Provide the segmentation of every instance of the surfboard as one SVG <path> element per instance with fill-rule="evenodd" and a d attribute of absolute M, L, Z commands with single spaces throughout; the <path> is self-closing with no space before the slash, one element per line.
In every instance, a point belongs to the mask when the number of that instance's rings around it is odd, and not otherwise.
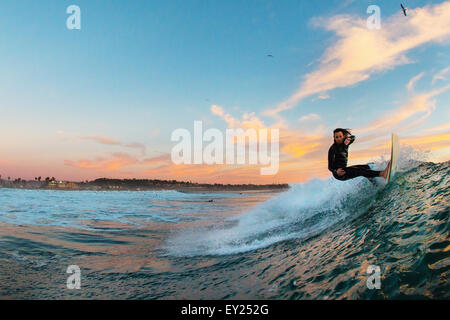
<path fill-rule="evenodd" d="M 394 175 L 397 167 L 397 163 L 399 151 L 399 138 L 397 134 L 393 133 L 392 135 L 391 150 L 391 159 L 386 180 L 386 184 L 388 184 L 390 180 Z"/>

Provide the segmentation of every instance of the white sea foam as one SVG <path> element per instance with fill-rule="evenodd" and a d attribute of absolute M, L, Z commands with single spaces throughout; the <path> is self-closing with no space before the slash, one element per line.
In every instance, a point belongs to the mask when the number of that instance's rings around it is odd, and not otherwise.
<path fill-rule="evenodd" d="M 382 183 L 375 187 L 365 178 L 357 178 L 347 181 L 338 181 L 333 178 L 324 180 L 316 179 L 303 183 L 292 185 L 289 190 L 255 207 L 250 211 L 239 216 L 228 220 L 228 225 L 210 228 L 184 230 L 168 239 L 165 246 L 168 254 L 178 256 L 215 255 L 232 254 L 249 251 L 268 246 L 279 241 L 295 238 L 304 239 L 319 233 L 325 229 L 351 216 L 356 216 L 367 210 L 375 193 L 383 187 Z"/>
<path fill-rule="evenodd" d="M 250 211 L 239 216 L 228 220 L 228 224 L 211 228 L 183 230 L 166 240 L 165 249 L 168 255 L 180 256 L 219 255 L 234 254 L 266 247 L 278 242 L 290 239 L 306 239 L 317 234 L 341 221 L 351 217 L 355 217 L 367 211 L 374 200 L 375 194 L 386 186 L 383 178 L 375 178 L 374 185 L 366 178 L 360 177 L 346 181 L 338 181 L 331 177 L 324 180 L 314 179 L 305 183 L 293 184 L 289 190 L 257 206 Z M 418 166 L 427 160 L 427 153 L 405 146 L 400 149 L 397 172 L 403 172 L 408 171 Z M 381 170 L 386 167 L 388 159 L 381 157 L 370 165 L 373 170 Z"/>

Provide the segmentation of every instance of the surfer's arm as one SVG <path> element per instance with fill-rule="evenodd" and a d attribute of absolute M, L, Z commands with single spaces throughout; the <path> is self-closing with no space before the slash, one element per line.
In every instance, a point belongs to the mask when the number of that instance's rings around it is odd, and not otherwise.
<path fill-rule="evenodd" d="M 351 135 L 347 137 L 346 140 L 346 141 L 349 140 L 349 142 L 344 144 L 348 146 L 351 144 L 355 141 L 356 137 L 353 135 Z"/>
<path fill-rule="evenodd" d="M 328 170 L 332 172 L 334 175 L 336 172 L 335 168 L 334 170 L 333 167 L 334 159 L 335 155 L 333 147 L 334 146 L 330 147 L 328 154 Z"/>

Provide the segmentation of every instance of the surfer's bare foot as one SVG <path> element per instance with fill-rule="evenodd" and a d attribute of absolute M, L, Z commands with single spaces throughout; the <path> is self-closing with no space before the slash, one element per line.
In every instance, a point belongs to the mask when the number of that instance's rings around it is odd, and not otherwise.
<path fill-rule="evenodd" d="M 390 161 L 389 161 L 386 167 L 383 171 L 380 172 L 380 176 L 384 178 L 385 180 L 387 177 L 388 171 L 390 163 Z"/>

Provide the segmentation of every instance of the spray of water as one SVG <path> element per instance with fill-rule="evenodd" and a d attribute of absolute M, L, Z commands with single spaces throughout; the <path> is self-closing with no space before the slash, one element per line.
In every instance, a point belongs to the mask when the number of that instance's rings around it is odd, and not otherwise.
<path fill-rule="evenodd" d="M 375 195 L 386 186 L 383 178 L 375 178 L 376 183 L 372 184 L 368 179 L 361 177 L 346 181 L 338 181 L 331 177 L 324 180 L 314 179 L 305 183 L 293 184 L 289 190 L 255 207 L 250 211 L 239 216 L 229 219 L 227 225 L 199 229 L 183 230 L 166 241 L 165 249 L 168 255 L 181 256 L 214 255 L 223 255 L 244 252 L 266 247 L 277 242 L 295 238 L 305 240 L 346 219 L 356 217 L 366 212 L 375 200 Z M 425 159 L 427 155 L 404 148 L 399 155 L 398 172 L 407 171 L 418 166 L 423 162 L 414 159 Z M 387 159 L 380 158 L 370 166 L 374 169 L 379 170 L 384 169 L 387 164 Z"/>

